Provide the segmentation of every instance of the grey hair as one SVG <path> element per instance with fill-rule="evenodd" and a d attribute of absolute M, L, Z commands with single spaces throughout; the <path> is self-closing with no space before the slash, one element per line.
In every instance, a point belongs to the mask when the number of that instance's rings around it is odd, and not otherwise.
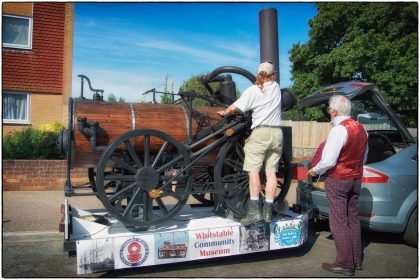
<path fill-rule="evenodd" d="M 335 95 L 331 97 L 329 101 L 329 108 L 334 109 L 338 112 L 338 116 L 339 115 L 349 116 L 351 112 L 351 103 L 349 99 L 343 95 Z"/>

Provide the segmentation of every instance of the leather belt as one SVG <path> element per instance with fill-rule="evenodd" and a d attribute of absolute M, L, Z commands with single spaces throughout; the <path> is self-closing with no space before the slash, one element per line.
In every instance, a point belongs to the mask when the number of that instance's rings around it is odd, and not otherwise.
<path fill-rule="evenodd" d="M 281 126 L 277 126 L 265 125 L 259 125 L 257 126 L 253 129 L 258 128 L 281 128 Z"/>

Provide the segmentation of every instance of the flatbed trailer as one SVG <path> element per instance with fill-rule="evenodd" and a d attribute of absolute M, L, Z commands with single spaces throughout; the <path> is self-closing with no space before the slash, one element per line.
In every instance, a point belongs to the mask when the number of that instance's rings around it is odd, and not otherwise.
<path fill-rule="evenodd" d="M 308 213 L 298 213 L 288 210 L 275 216 L 271 224 L 257 223 L 244 227 L 231 216 L 225 218 L 212 214 L 213 207 L 187 204 L 178 215 L 162 224 L 143 230 L 127 227 L 111 216 L 104 210 L 83 210 L 71 207 L 66 198 L 63 207 L 63 218 L 61 226 L 64 236 L 64 250 L 72 254 L 77 253 L 77 274 L 86 274 L 103 271 L 157 265 L 206 259 L 298 247 L 305 243 L 308 237 Z"/>

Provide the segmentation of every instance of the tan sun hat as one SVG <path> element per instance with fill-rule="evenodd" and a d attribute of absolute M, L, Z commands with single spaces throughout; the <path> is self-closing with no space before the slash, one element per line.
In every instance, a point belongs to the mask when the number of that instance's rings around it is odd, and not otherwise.
<path fill-rule="evenodd" d="M 272 62 L 264 62 L 260 64 L 258 68 L 258 75 L 260 72 L 264 72 L 268 75 L 270 75 L 274 73 L 274 66 Z"/>

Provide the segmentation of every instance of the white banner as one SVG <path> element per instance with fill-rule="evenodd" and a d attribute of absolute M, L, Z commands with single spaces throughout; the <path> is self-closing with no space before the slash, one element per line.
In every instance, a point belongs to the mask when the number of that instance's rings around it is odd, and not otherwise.
<path fill-rule="evenodd" d="M 189 249 L 190 249 L 189 256 L 190 260 L 210 258 L 233 255 L 239 254 L 239 232 L 238 227 L 227 227 L 225 228 L 220 228 L 200 230 L 191 231 L 189 237 L 190 244 Z"/>
<path fill-rule="evenodd" d="M 125 236 L 110 234 L 109 238 L 100 238 L 76 241 L 77 249 L 77 274 L 84 274 L 115 269 L 145 266 L 211 258 L 287 248 L 299 246 L 306 242 L 308 235 L 308 216 L 287 211 L 276 221 L 270 224 L 258 223 L 244 227 L 237 224 L 230 226 L 218 227 L 214 224 L 208 223 L 204 218 L 201 222 L 204 229 L 188 228 L 170 231 L 164 230 L 153 233 L 149 232 L 143 232 L 129 233 Z"/>

